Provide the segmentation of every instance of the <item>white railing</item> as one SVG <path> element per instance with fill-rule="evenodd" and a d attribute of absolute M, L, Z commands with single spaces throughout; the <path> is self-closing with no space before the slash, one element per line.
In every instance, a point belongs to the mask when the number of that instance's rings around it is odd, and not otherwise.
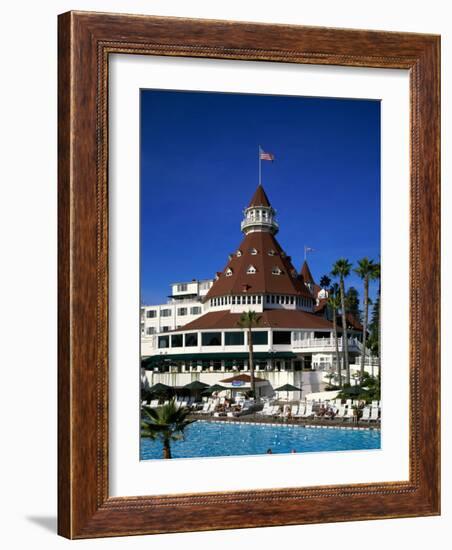
<path fill-rule="evenodd" d="M 333 351 L 335 350 L 335 338 L 311 338 L 309 339 L 292 340 L 292 348 L 311 349 Z M 356 338 L 352 338 L 348 340 L 349 349 L 363 349 L 361 344 Z M 338 345 L 339 351 L 342 351 L 342 340 L 340 337 L 338 340 Z"/>

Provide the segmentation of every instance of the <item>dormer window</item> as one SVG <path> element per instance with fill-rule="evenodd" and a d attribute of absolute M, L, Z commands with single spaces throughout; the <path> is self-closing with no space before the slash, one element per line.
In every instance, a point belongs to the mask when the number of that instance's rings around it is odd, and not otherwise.
<path fill-rule="evenodd" d="M 227 268 L 225 272 L 225 275 L 228 277 L 232 276 L 233 272 L 231 268 Z"/>
<path fill-rule="evenodd" d="M 247 270 L 247 274 L 255 274 L 256 272 L 256 268 L 252 265 L 250 265 Z"/>
<path fill-rule="evenodd" d="M 268 255 L 271 256 L 275 256 L 276 254 L 276 252 L 272 249 L 271 248 L 268 252 Z"/>
<path fill-rule="evenodd" d="M 241 257 L 242 255 L 242 254 L 241 250 L 237 250 L 236 255 L 237 257 Z"/>
<path fill-rule="evenodd" d="M 257 255 L 258 253 L 257 249 L 255 248 L 251 248 L 250 250 L 250 254 L 253 255 Z"/>
<path fill-rule="evenodd" d="M 274 275 L 281 275 L 282 273 L 281 269 L 277 266 L 275 266 L 274 268 L 273 266 L 272 273 Z"/>

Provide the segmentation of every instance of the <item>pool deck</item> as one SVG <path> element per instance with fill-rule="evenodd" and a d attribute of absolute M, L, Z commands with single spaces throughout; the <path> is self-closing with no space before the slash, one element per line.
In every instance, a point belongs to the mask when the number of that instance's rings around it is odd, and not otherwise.
<path fill-rule="evenodd" d="M 353 430 L 367 429 L 376 430 L 380 430 L 381 425 L 379 420 L 371 423 L 338 419 L 328 419 L 316 418 L 300 419 L 270 418 L 259 415 L 253 414 L 238 417 L 216 416 L 212 416 L 192 414 L 187 417 L 191 420 L 196 420 L 200 422 L 230 423 L 243 424 L 253 424 L 277 426 L 291 426 L 321 428 L 335 428 Z"/>

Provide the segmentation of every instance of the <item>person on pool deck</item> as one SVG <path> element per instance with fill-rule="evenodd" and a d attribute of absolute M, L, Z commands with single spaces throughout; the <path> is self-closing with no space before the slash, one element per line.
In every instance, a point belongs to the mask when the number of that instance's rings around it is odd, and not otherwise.
<path fill-rule="evenodd" d="M 268 454 L 273 454 L 272 449 L 270 448 L 265 452 Z"/>

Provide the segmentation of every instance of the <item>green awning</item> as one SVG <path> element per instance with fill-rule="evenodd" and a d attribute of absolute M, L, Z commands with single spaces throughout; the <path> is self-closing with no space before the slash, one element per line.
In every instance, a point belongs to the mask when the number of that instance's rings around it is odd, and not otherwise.
<path fill-rule="evenodd" d="M 245 352 L 241 353 L 220 353 L 215 353 L 172 354 L 148 356 L 142 357 L 141 364 L 144 368 L 160 365 L 170 364 L 174 361 L 191 361 L 230 360 L 243 360 L 248 359 L 248 353 Z M 276 352 L 272 353 L 264 352 L 254 352 L 253 356 L 255 360 L 277 359 L 293 359 L 297 357 L 293 352 Z"/>

